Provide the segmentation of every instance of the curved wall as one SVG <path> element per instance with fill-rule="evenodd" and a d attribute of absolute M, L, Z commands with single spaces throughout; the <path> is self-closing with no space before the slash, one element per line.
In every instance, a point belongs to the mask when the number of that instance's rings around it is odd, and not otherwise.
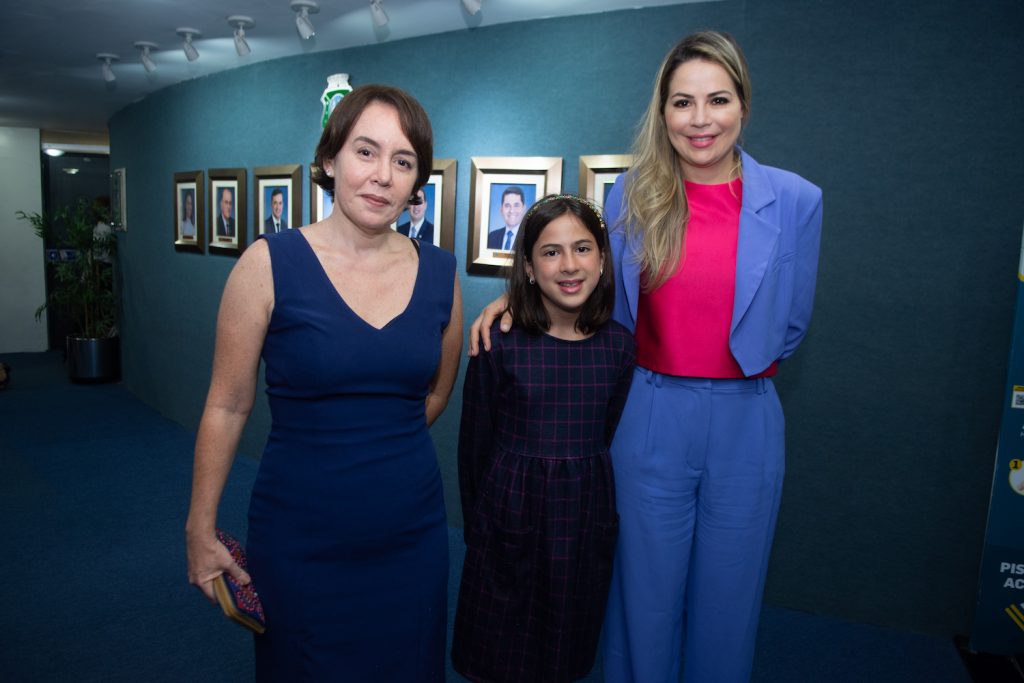
<path fill-rule="evenodd" d="M 799 609 L 940 634 L 969 630 L 1006 365 L 1024 201 L 1020 114 L 1024 93 L 1013 87 L 1022 66 L 1017 39 L 1024 25 L 1018 0 L 916 4 L 911 13 L 879 0 L 753 3 L 726 1 L 489 27 L 258 64 L 167 88 L 119 112 L 111 121 L 112 165 L 128 168 L 128 233 L 122 236 L 124 378 L 131 390 L 175 421 L 196 428 L 208 383 L 217 300 L 234 258 L 174 252 L 172 248 L 171 175 L 186 170 L 237 167 L 255 166 L 309 162 L 319 134 L 319 96 L 328 74 L 348 71 L 354 85 L 381 81 L 407 89 L 423 103 L 434 124 L 437 157 L 458 160 L 456 245 L 468 319 L 503 288 L 500 280 L 465 274 L 470 156 L 538 155 L 563 157 L 563 188 L 575 192 L 579 155 L 626 152 L 661 56 L 681 35 L 701 27 L 734 32 L 746 49 L 754 80 L 753 117 L 745 136 L 747 149 L 762 162 L 794 170 L 824 188 L 825 221 L 815 319 L 803 348 L 782 369 L 778 382 L 788 415 L 788 477 L 768 587 L 768 601 Z M 452 522 L 460 524 L 454 456 L 461 394 L 458 388 L 434 430 Z M 242 456 L 258 457 L 268 425 L 262 392 L 240 448 Z M 973 49 L 951 52 L 951 41 Z"/>

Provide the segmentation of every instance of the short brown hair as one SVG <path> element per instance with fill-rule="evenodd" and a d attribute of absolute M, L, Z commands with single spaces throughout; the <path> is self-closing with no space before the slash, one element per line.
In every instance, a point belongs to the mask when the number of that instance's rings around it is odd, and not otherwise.
<path fill-rule="evenodd" d="M 368 106 L 376 101 L 393 107 L 397 112 L 403 133 L 409 139 L 417 158 L 417 178 L 413 188 L 409 204 L 420 204 L 417 192 L 428 182 L 432 169 L 432 129 L 428 116 L 417 100 L 401 89 L 379 84 L 369 84 L 356 88 L 343 98 L 331 114 L 316 149 L 312 170 L 312 180 L 334 198 L 335 179 L 327 175 L 323 161 L 334 158 L 347 140 L 353 126 Z"/>

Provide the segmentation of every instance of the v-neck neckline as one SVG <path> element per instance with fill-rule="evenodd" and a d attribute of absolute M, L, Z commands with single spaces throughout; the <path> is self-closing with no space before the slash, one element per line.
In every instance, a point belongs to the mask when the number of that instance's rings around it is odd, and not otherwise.
<path fill-rule="evenodd" d="M 368 328 L 377 332 L 383 331 L 400 318 L 410 309 L 418 291 L 422 272 L 422 250 L 417 248 L 417 270 L 410 296 L 403 309 L 390 319 L 381 327 L 376 327 L 356 312 L 348 303 L 342 294 L 330 279 L 323 264 L 310 243 L 301 230 L 294 230 L 300 235 L 303 242 L 306 246 L 310 255 L 316 264 L 325 285 L 348 312 Z"/>

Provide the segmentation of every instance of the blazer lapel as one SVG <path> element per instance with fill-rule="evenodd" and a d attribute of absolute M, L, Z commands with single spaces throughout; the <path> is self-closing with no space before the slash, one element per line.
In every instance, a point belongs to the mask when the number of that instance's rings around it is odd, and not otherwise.
<path fill-rule="evenodd" d="M 623 280 L 625 294 L 630 313 L 630 318 L 635 329 L 639 299 L 641 275 L 639 261 L 640 245 L 641 241 L 638 237 L 631 239 L 625 234 L 623 238 L 624 243 L 623 254 L 621 261 L 621 268 L 622 272 L 620 276 Z"/>
<path fill-rule="evenodd" d="M 736 287 L 730 332 L 734 331 L 745 314 L 767 271 L 771 257 L 780 234 L 781 228 L 760 215 L 761 210 L 775 201 L 775 194 L 763 169 L 749 155 L 741 151 L 743 170 L 743 196 L 740 216 L 736 270 Z"/>

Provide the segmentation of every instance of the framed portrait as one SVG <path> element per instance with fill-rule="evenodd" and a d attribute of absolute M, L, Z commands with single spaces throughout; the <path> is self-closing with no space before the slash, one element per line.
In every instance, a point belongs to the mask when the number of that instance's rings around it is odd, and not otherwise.
<path fill-rule="evenodd" d="M 246 245 L 247 224 L 246 219 L 246 169 L 210 169 L 208 173 L 209 196 L 210 208 L 208 233 L 209 237 L 208 242 L 210 251 L 239 255 Z"/>
<path fill-rule="evenodd" d="M 122 167 L 113 170 L 110 176 L 111 182 L 110 194 L 111 204 L 110 202 L 111 212 L 110 225 L 113 230 L 123 232 L 127 231 L 126 218 L 126 169 Z"/>
<path fill-rule="evenodd" d="M 260 167 L 254 168 L 254 236 L 300 227 L 302 222 L 301 191 L 301 164 Z"/>
<path fill-rule="evenodd" d="M 434 159 L 433 169 L 428 182 L 420 191 L 423 195 L 424 203 L 414 207 L 408 207 L 399 217 L 392 227 L 403 234 L 408 235 L 412 232 L 414 237 L 431 243 L 450 252 L 454 252 L 454 229 L 456 174 L 457 162 L 453 159 Z"/>
<path fill-rule="evenodd" d="M 173 242 L 175 249 L 183 251 L 196 251 L 201 253 L 204 251 L 205 237 L 203 171 L 187 171 L 173 174 Z"/>
<path fill-rule="evenodd" d="M 557 157 L 472 157 L 470 229 L 468 240 L 467 272 L 474 274 L 501 275 L 502 268 L 511 264 L 512 248 L 522 219 L 532 204 L 544 195 L 561 192 L 562 159 Z"/>
<path fill-rule="evenodd" d="M 589 199 L 602 209 L 616 178 L 631 167 L 633 158 L 630 154 L 609 154 L 605 155 L 588 155 L 580 157 L 579 174 L 579 195 Z"/>
<path fill-rule="evenodd" d="M 309 175 L 310 173 L 310 223 L 315 223 L 329 216 L 333 208 L 333 200 L 330 194 L 318 185 L 312 179 L 312 175 L 313 165 L 310 165 Z"/>

